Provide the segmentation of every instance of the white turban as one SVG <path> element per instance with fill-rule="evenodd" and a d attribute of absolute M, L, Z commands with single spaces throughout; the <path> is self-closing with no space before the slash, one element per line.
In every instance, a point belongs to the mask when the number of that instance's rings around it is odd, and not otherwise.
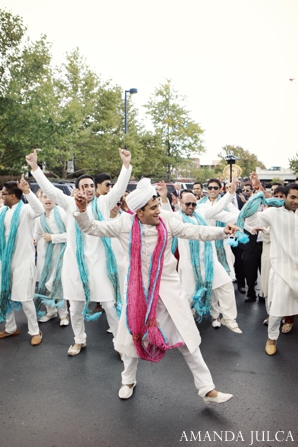
<path fill-rule="evenodd" d="M 148 178 L 142 178 L 138 183 L 136 189 L 132 192 L 126 197 L 126 202 L 130 210 L 135 213 L 139 209 L 140 209 L 148 203 L 153 196 L 157 196 L 156 190 L 151 184 L 151 180 Z"/>

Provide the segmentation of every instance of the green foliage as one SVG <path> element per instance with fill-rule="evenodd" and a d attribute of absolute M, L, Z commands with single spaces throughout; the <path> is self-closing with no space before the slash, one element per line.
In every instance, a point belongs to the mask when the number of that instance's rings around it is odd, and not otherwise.
<path fill-rule="evenodd" d="M 185 107 L 185 98 L 179 95 L 172 85 L 170 80 L 167 80 L 165 84 L 159 86 L 155 91 L 153 95 L 145 106 L 147 109 L 147 116 L 151 119 L 160 147 L 156 152 L 157 164 L 166 168 L 167 178 L 170 179 L 172 169 L 177 167 L 181 163 L 185 157 L 193 157 L 204 152 L 201 137 L 203 131 L 200 126 L 191 119 L 189 113 Z"/>
<path fill-rule="evenodd" d="M 257 166 L 263 169 L 266 169 L 265 165 L 260 161 L 258 159 L 256 155 L 246 150 L 239 146 L 227 145 L 222 148 L 222 152 L 217 155 L 221 158 L 221 163 L 215 167 L 215 171 L 217 175 L 223 175 L 223 171 L 227 164 L 225 157 L 232 151 L 235 157 L 240 157 L 236 160 L 236 164 L 242 168 L 242 175 L 241 173 L 242 178 L 250 176 L 251 172 L 255 171 Z"/>
<path fill-rule="evenodd" d="M 293 158 L 289 159 L 289 166 L 290 168 L 294 173 L 296 176 L 298 173 L 298 151 Z"/>

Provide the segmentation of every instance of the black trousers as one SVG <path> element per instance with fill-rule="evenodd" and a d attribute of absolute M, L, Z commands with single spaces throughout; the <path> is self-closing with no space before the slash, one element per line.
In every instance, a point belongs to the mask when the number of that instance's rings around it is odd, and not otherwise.
<path fill-rule="evenodd" d="M 247 296 L 251 298 L 256 298 L 255 288 L 255 284 L 257 280 L 258 276 L 258 271 L 262 272 L 261 271 L 261 263 L 262 247 L 263 243 L 258 241 L 255 245 L 254 249 L 250 252 L 243 251 L 243 264 L 244 274 L 248 287 Z"/>

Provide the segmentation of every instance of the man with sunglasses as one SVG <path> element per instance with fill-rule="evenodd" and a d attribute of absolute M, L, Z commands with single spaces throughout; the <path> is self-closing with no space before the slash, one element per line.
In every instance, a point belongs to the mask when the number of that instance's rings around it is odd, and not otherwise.
<path fill-rule="evenodd" d="M 236 321 L 237 311 L 235 298 L 235 294 L 231 279 L 226 271 L 219 261 L 216 254 L 215 244 L 212 240 L 212 248 L 209 254 L 209 262 L 213 262 L 212 292 L 211 305 L 212 327 L 219 328 L 222 324 L 228 327 L 232 331 L 236 333 L 242 333 Z M 186 294 L 190 304 L 196 291 L 196 277 L 194 261 L 195 253 L 192 253 L 193 247 L 193 243 L 189 243 L 189 241 L 184 239 L 178 239 L 178 245 L 180 260 L 178 269 L 183 289 Z M 182 191 L 182 196 L 180 200 L 181 211 L 173 214 L 182 221 L 191 223 L 198 226 L 200 221 L 198 214 L 203 217 L 208 217 L 215 216 L 218 209 L 220 213 L 221 206 L 217 203 L 213 209 L 197 210 L 197 204 L 195 196 L 190 192 L 186 191 Z M 205 263 L 205 247 L 208 251 L 208 248 L 204 242 L 199 242 L 200 266 L 200 274 L 205 284 L 208 267 Z M 231 185 L 231 197 L 234 193 L 236 188 L 236 183 Z M 219 319 L 219 313 L 222 313 L 222 320 Z M 219 302 L 219 309 L 217 305 Z"/>
<path fill-rule="evenodd" d="M 6 319 L 5 330 L 0 332 L 0 340 L 11 336 L 15 336 L 19 334 L 17 327 L 14 308 L 18 308 L 17 304 L 20 304 L 26 316 L 28 324 L 28 332 L 31 336 L 31 345 L 35 346 L 40 344 L 42 340 L 42 334 L 39 329 L 34 302 L 33 302 L 35 282 L 34 248 L 33 241 L 33 232 L 35 219 L 43 213 L 43 207 L 41 203 L 30 189 L 29 185 L 22 176 L 21 182 L 9 181 L 3 184 L 2 195 L 4 202 L 4 206 L 1 210 L 0 217 L 0 230 L 1 234 L 0 238 L 1 270 L 0 269 L 1 277 L 0 314 L 1 322 Z M 22 193 L 25 193 L 28 204 L 25 205 L 22 200 Z"/>
<path fill-rule="evenodd" d="M 95 238 L 82 234 L 76 225 L 73 216 L 76 206 L 74 198 L 66 195 L 60 190 L 51 184 L 38 167 L 36 149 L 26 157 L 27 163 L 31 166 L 33 175 L 45 194 L 64 209 L 68 213 L 67 228 L 67 246 L 64 256 L 62 271 L 62 282 L 64 293 L 64 298 L 70 301 L 70 314 L 75 344 L 69 348 L 68 354 L 74 356 L 80 353 L 81 349 L 86 346 L 86 336 L 83 311 L 90 319 L 86 305 L 89 301 L 96 302 L 101 302 L 106 312 L 108 323 L 115 338 L 118 327 L 118 319 L 115 304 L 115 288 L 116 284 L 111 281 L 107 254 L 109 241 L 105 241 L 100 238 Z M 119 154 L 123 164 L 118 180 L 112 190 L 96 199 L 93 178 L 85 173 L 76 180 L 76 187 L 85 193 L 88 204 L 88 212 L 92 217 L 96 214 L 97 219 L 101 218 L 107 222 L 110 218 L 110 212 L 125 192 L 131 173 L 132 168 L 130 164 L 131 156 L 129 151 L 119 149 Z"/>

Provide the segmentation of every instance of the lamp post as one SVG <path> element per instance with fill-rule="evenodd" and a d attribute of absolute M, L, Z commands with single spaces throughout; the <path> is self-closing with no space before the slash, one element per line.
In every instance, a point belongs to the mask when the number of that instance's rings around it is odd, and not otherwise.
<path fill-rule="evenodd" d="M 234 155 L 233 151 L 229 151 L 231 152 L 225 157 L 226 162 L 229 164 L 230 168 L 230 182 L 232 182 L 232 165 L 235 164 L 236 157 Z"/>
<path fill-rule="evenodd" d="M 127 133 L 127 93 L 131 94 L 135 94 L 139 92 L 138 91 L 136 88 L 132 88 L 129 90 L 125 90 L 124 101 L 124 131 L 126 135 Z"/>

